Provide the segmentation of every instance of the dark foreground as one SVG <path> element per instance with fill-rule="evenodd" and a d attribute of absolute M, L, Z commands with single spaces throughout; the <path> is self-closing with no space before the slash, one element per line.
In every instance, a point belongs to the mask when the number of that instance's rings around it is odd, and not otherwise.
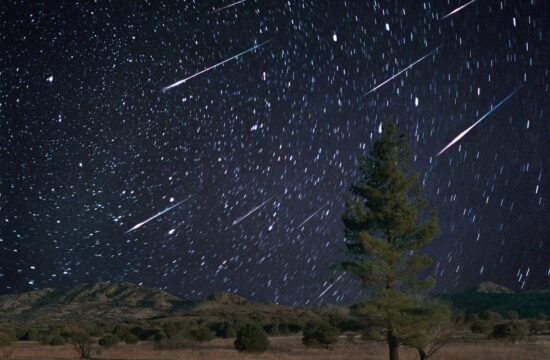
<path fill-rule="evenodd" d="M 246 354 L 238 353 L 233 347 L 233 340 L 227 339 L 215 339 L 206 343 L 195 343 L 185 349 L 169 350 L 162 350 L 155 347 L 154 343 L 145 341 L 134 345 L 120 344 L 112 348 L 106 349 L 94 344 L 91 353 L 93 359 L 137 359 L 141 360 L 218 359 L 311 359 L 319 360 L 332 359 L 350 360 L 355 359 L 387 359 L 387 350 L 385 344 L 373 342 L 364 342 L 358 339 L 352 339 L 344 337 L 331 350 L 305 348 L 301 343 L 301 336 L 289 336 L 287 337 L 274 337 L 270 339 L 272 345 L 270 350 L 262 354 Z M 466 360 L 482 359 L 487 360 L 532 360 L 550 359 L 550 339 L 546 336 L 538 336 L 519 343 L 497 342 L 480 339 L 473 339 L 450 343 L 437 354 L 433 359 Z M 53 346 L 42 345 L 38 342 L 27 341 L 14 343 L 10 359 L 31 359 L 35 360 L 44 359 L 78 359 L 71 345 Z M 417 359 L 416 352 L 402 347 L 400 354 L 402 360 L 410 360 Z"/>

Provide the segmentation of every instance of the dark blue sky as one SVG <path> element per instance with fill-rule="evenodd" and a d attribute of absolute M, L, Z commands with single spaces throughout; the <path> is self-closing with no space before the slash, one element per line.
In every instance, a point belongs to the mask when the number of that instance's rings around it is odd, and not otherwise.
<path fill-rule="evenodd" d="M 393 120 L 408 137 L 427 200 L 439 209 L 442 234 L 424 250 L 434 258 L 432 273 L 438 281 L 436 291 L 455 291 L 488 279 L 516 289 L 538 287 L 548 282 L 550 271 L 549 214 L 549 144 L 550 6 L 543 1 L 477 1 L 446 18 L 440 19 L 468 1 L 276 1 L 248 0 L 217 12 L 232 1 L 124 4 L 120 2 L 34 4 L 7 0 L 0 10 L 0 258 L 0 293 L 9 293 L 98 281 L 128 281 L 161 288 L 185 297 L 195 297 L 222 290 L 261 300 L 291 303 L 350 301 L 360 296 L 356 282 L 345 277 L 320 297 L 334 277 L 328 266 L 345 256 L 341 218 L 345 191 L 358 177 L 355 159 L 368 150 L 383 123 Z M 435 154 L 518 87 L 519 91 L 441 156 Z M 161 89 L 266 41 L 270 42 L 165 91 Z M 368 92 L 439 46 L 437 51 L 373 92 Z M 185 199 L 181 204 L 129 232 L 133 227 Z"/>

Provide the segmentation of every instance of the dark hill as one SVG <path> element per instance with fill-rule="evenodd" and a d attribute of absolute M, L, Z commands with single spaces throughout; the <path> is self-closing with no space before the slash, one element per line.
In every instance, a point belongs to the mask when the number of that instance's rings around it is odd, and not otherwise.
<path fill-rule="evenodd" d="M 258 303 L 232 293 L 221 292 L 211 295 L 200 301 L 185 300 L 159 289 L 143 287 L 130 283 L 96 283 L 81 285 L 68 290 L 44 289 L 25 293 L 0 296 L 0 322 L 72 322 L 94 320 L 154 319 L 165 318 L 179 319 L 189 317 L 215 320 L 220 319 L 255 319 L 268 322 L 273 321 L 283 322 L 289 319 L 312 320 L 319 318 L 315 311 L 309 309 L 282 305 Z"/>
<path fill-rule="evenodd" d="M 461 292 L 451 295 L 439 295 L 438 297 L 448 301 L 458 310 L 468 313 L 478 313 L 486 310 L 496 312 L 503 314 L 510 310 L 516 311 L 521 317 L 533 317 L 540 313 L 550 314 L 550 288 L 546 286 L 540 289 L 516 293 L 505 287 L 489 282 L 485 282 Z"/>

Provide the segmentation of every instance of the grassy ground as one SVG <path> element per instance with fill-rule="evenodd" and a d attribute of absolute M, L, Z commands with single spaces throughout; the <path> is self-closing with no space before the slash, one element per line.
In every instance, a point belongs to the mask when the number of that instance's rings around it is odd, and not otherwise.
<path fill-rule="evenodd" d="M 91 354 L 93 358 L 100 359 L 173 360 L 218 359 L 293 359 L 338 360 L 367 359 L 378 360 L 387 359 L 387 350 L 385 344 L 373 342 L 351 341 L 344 337 L 332 350 L 314 349 L 308 349 L 301 345 L 301 336 L 271 337 L 271 348 L 268 352 L 261 354 L 241 354 L 234 350 L 232 340 L 218 339 L 202 344 L 197 344 L 188 349 L 168 350 L 158 350 L 151 342 L 141 342 L 135 345 L 120 344 L 113 348 L 105 349 L 93 344 Z M 433 359 L 464 360 L 532 360 L 550 359 L 550 340 L 545 337 L 534 337 L 527 341 L 516 344 L 483 340 L 455 342 L 447 345 Z M 71 345 L 55 346 L 44 346 L 37 342 L 18 342 L 13 345 L 12 359 L 46 360 L 59 359 L 78 359 Z M 402 347 L 400 354 L 401 360 L 410 360 L 417 359 L 416 352 Z"/>

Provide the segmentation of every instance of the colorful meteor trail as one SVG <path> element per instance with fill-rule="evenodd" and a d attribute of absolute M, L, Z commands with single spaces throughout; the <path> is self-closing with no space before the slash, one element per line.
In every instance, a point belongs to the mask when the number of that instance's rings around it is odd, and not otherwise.
<path fill-rule="evenodd" d="M 371 89 L 370 91 L 365 94 L 365 96 L 368 95 L 394 79 L 404 72 L 408 70 L 428 57 L 438 50 L 441 46 L 439 46 L 430 52 L 400 71 L 389 78 L 380 84 Z"/>
<path fill-rule="evenodd" d="M 471 1 L 457 8 L 446 15 L 440 18 L 440 20 L 442 20 L 460 11 L 471 4 L 477 1 L 478 0 L 471 0 Z"/>
<path fill-rule="evenodd" d="M 264 206 L 275 197 L 273 196 L 272 196 L 261 204 L 257 206 L 252 209 L 247 213 L 246 214 L 241 216 L 234 221 L 233 220 L 233 225 L 236 225 L 240 222 L 245 219 L 252 214 L 263 207 Z"/>
<path fill-rule="evenodd" d="M 462 132 L 456 137 L 440 151 L 437 155 L 438 156 L 439 156 L 462 138 L 470 131 L 481 122 L 498 108 L 511 98 L 514 94 L 518 92 L 523 86 L 521 86 L 508 95 L 502 100 L 494 107 L 480 118 L 472 125 L 468 128 Z"/>
<path fill-rule="evenodd" d="M 245 54 L 254 50 L 262 46 L 271 41 L 272 40 L 268 40 L 257 45 L 225 60 L 212 66 L 206 68 L 184 79 L 178 81 L 168 86 L 163 87 L 162 91 L 164 92 L 170 89 L 178 86 L 193 78 L 218 67 Z"/>
<path fill-rule="evenodd" d="M 169 211 L 177 207 L 189 199 L 192 196 L 189 196 L 189 197 L 175 204 L 158 213 L 144 221 L 135 225 L 135 226 L 125 232 L 124 234 L 126 234 L 139 228 L 149 222 Z"/>

